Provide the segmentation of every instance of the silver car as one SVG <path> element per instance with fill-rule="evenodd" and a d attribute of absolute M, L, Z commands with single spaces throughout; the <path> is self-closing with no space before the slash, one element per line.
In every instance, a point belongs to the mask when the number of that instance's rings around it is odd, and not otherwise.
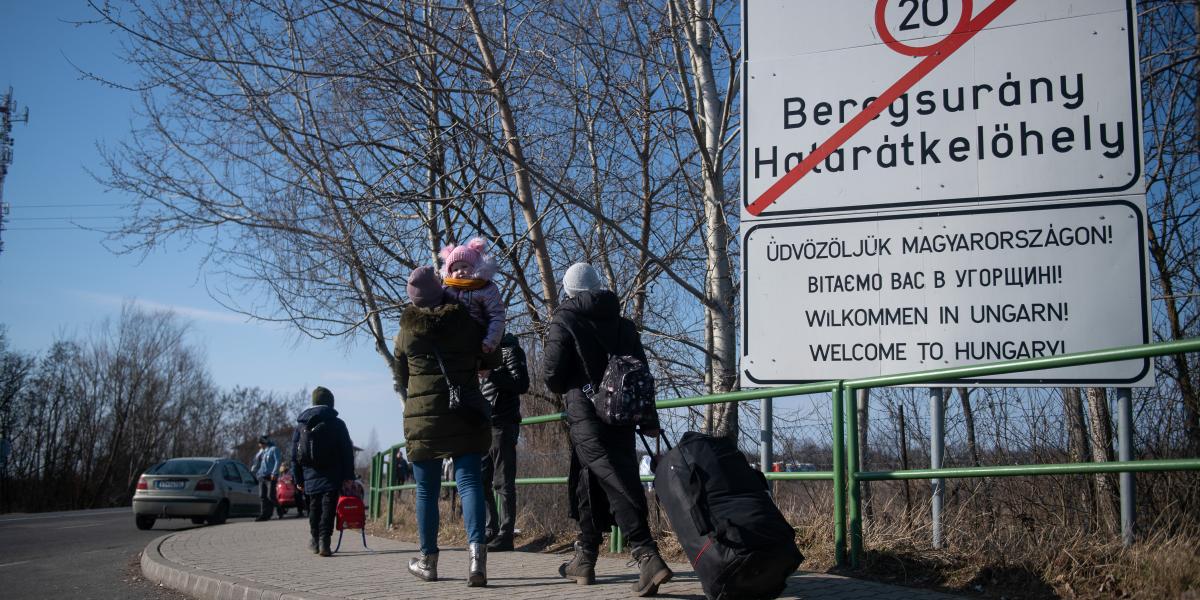
<path fill-rule="evenodd" d="M 187 457 L 171 459 L 155 465 L 140 476 L 132 502 L 137 529 L 149 530 L 159 518 L 190 518 L 194 524 L 223 524 L 229 517 L 258 515 L 260 508 L 256 479 L 244 464 L 233 459 L 210 457 Z"/>

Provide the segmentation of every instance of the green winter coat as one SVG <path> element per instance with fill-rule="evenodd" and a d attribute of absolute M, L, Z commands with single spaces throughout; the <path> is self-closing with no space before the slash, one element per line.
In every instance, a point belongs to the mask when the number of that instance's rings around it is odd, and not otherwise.
<path fill-rule="evenodd" d="M 469 315 L 465 307 L 456 303 L 448 303 L 434 308 L 407 307 L 401 315 L 401 330 L 395 352 L 400 384 L 406 390 L 403 423 L 408 458 L 413 462 L 457 457 L 466 454 L 488 452 L 491 441 L 491 433 L 487 422 L 473 422 L 449 410 L 448 388 L 433 351 L 434 343 L 440 353 L 450 380 L 459 385 L 478 387 L 477 368 L 482 342 L 482 329 Z"/>

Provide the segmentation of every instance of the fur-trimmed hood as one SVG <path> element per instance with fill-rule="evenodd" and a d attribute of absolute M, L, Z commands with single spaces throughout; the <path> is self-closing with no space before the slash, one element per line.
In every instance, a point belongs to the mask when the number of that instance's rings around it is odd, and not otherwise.
<path fill-rule="evenodd" d="M 411 306 L 402 313 L 400 325 L 403 331 L 407 331 L 415 336 L 421 336 L 436 332 L 448 326 L 461 322 L 460 313 L 465 314 L 467 309 L 456 301 L 449 301 L 436 307 L 426 308 Z"/>

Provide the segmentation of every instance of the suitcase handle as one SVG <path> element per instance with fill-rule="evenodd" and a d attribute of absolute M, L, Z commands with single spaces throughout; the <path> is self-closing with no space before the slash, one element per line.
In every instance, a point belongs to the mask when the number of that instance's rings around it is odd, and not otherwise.
<path fill-rule="evenodd" d="M 649 455 L 655 456 L 655 452 L 650 447 L 645 435 L 638 431 L 638 436 L 642 442 L 643 445 Z M 674 446 L 670 443 L 669 439 L 664 430 L 660 429 L 660 433 L 658 439 L 661 439 L 667 447 L 668 451 L 672 450 Z"/>

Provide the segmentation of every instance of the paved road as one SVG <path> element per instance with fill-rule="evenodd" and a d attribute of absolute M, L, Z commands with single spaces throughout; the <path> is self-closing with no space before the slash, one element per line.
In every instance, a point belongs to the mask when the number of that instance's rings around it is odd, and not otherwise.
<path fill-rule="evenodd" d="M 187 598 L 147 581 L 141 575 L 137 562 L 141 552 L 150 541 L 169 532 L 194 528 L 189 520 L 161 520 L 149 531 L 136 530 L 131 508 L 119 508 L 68 512 L 0 515 L 0 596 L 8 600 L 53 598 L 162 600 Z"/>
<path fill-rule="evenodd" d="M 292 518 L 261 523 L 243 523 L 174 533 L 146 549 L 146 575 L 192 594 L 199 600 L 222 600 L 230 598 L 301 598 L 313 600 L 540 600 L 593 599 L 626 600 L 632 597 L 630 587 L 636 579 L 636 569 L 627 565 L 626 557 L 600 557 L 596 570 L 596 585 L 580 586 L 557 576 L 557 568 L 567 555 L 526 552 L 492 553 L 488 558 L 488 588 L 467 587 L 468 555 L 462 546 L 443 545 L 439 557 L 439 582 L 423 582 L 408 574 L 404 565 L 418 553 L 415 543 L 368 537 L 369 550 L 364 549 L 357 531 L 348 532 L 340 552 L 329 559 L 313 555 L 306 547 L 307 525 Z M 801 573 L 790 578 L 781 598 L 796 600 L 955 600 L 954 596 L 819 573 Z M 680 600 L 705 600 L 699 581 L 687 563 L 671 564 L 676 576 L 661 589 L 659 597 Z"/>

